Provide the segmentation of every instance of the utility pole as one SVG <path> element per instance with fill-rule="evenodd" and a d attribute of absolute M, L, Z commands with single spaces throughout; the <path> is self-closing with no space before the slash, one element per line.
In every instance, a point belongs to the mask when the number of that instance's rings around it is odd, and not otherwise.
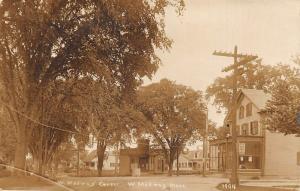
<path fill-rule="evenodd" d="M 80 172 L 80 148 L 78 143 L 77 148 L 77 176 L 79 176 Z"/>
<path fill-rule="evenodd" d="M 257 56 L 244 54 L 238 54 L 237 47 L 236 45 L 234 48 L 234 52 L 232 53 L 222 52 L 218 51 L 214 51 L 213 55 L 218 56 L 232 57 L 234 59 L 234 63 L 231 65 L 223 69 L 222 71 L 225 72 L 233 71 L 233 78 L 232 82 L 233 88 L 233 93 L 231 103 L 231 107 L 230 109 L 232 125 L 231 124 L 232 132 L 232 171 L 230 181 L 230 183 L 234 184 L 239 187 L 239 179 L 237 171 L 238 167 L 237 138 L 236 126 L 237 106 L 237 100 L 236 102 L 237 94 L 237 77 L 243 72 L 243 68 L 239 68 L 241 67 L 245 64 L 254 60 L 258 58 Z"/>
<path fill-rule="evenodd" d="M 177 148 L 176 152 L 177 150 L 176 157 L 177 161 L 176 165 L 177 169 L 177 176 L 179 176 L 179 147 L 177 144 Z"/>
<path fill-rule="evenodd" d="M 208 107 L 206 108 L 205 121 L 205 130 L 203 138 L 203 177 L 205 177 L 206 167 L 207 150 L 207 141 L 208 125 Z"/>

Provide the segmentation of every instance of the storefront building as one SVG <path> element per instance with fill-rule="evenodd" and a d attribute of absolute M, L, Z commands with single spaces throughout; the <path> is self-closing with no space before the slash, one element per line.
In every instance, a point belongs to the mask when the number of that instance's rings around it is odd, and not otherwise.
<path fill-rule="evenodd" d="M 270 95 L 266 94 L 262 90 L 248 89 L 244 89 L 239 92 L 237 101 L 238 105 L 237 114 L 237 129 L 237 147 L 238 157 L 237 164 L 239 173 L 244 175 L 257 176 L 287 176 L 300 177 L 300 166 L 299 162 L 300 144 L 300 138 L 293 135 L 288 135 L 286 136 L 280 133 L 271 132 L 265 128 L 261 121 L 263 115 L 262 110 L 264 109 L 266 102 L 270 99 Z M 227 130 L 227 135 L 225 138 L 221 139 L 210 140 L 209 153 L 209 164 L 211 172 L 223 172 L 227 175 L 231 173 L 232 157 L 232 139 L 231 135 L 232 129 L 230 118 L 231 113 L 229 112 L 224 121 L 224 125 Z"/>

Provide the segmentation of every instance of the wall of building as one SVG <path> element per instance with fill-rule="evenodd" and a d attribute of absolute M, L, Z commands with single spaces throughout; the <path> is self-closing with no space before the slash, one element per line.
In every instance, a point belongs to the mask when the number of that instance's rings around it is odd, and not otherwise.
<path fill-rule="evenodd" d="M 115 166 L 114 168 L 115 162 L 115 155 L 109 155 L 106 160 L 103 161 L 103 165 L 102 170 L 115 170 Z M 95 164 L 89 168 L 93 170 L 97 170 L 97 168 L 98 158 L 96 157 L 90 162 L 92 162 Z"/>
<path fill-rule="evenodd" d="M 259 122 L 258 132 L 258 136 L 262 136 L 262 130 L 261 126 L 262 126 L 259 121 L 260 121 L 260 117 L 259 110 L 253 103 L 252 106 L 252 115 L 250 116 L 246 116 L 246 105 L 252 102 L 246 97 L 244 95 L 240 103 L 238 104 L 237 108 L 237 116 L 236 114 L 237 120 L 237 125 L 238 125 L 240 129 L 239 132 L 241 132 L 242 124 L 248 123 L 248 128 L 249 128 L 248 132 L 250 132 L 250 122 L 257 121 Z M 240 119 L 239 116 L 239 114 L 240 106 L 244 106 L 244 118 Z"/>
<path fill-rule="evenodd" d="M 194 168 L 190 167 L 189 166 L 189 160 L 183 156 L 180 156 L 179 154 L 179 165 L 180 163 L 179 168 L 179 170 L 184 170 L 184 171 L 188 170 L 192 170 Z M 177 160 L 175 160 L 173 164 L 173 170 L 176 170 L 177 168 Z"/>
<path fill-rule="evenodd" d="M 108 160 L 104 160 L 103 165 L 103 170 L 115 170 L 116 156 L 114 155 L 109 155 L 107 159 Z"/>
<path fill-rule="evenodd" d="M 250 132 L 250 122 L 254 121 L 258 121 L 258 136 L 262 136 L 264 137 L 262 141 L 256 141 L 249 138 L 254 137 L 250 134 L 250 136 L 240 137 L 241 143 L 245 142 L 247 148 L 247 144 L 251 141 L 262 144 L 261 153 L 259 156 L 261 157 L 262 161 L 263 172 L 265 176 L 294 177 L 300 177 L 300 137 L 296 137 L 293 135 L 289 135 L 285 136 L 280 133 L 272 133 L 269 131 L 265 130 L 261 122 L 261 117 L 259 113 L 259 108 L 252 104 L 252 116 L 246 116 L 246 105 L 251 102 L 246 96 L 242 96 L 237 108 L 237 124 L 240 128 L 239 132 L 241 132 L 241 128 L 242 124 L 248 123 L 248 132 Z M 244 107 L 244 118 L 240 119 L 239 114 L 240 107 L 242 104 Z M 218 165 L 211 161 L 211 169 L 215 169 Z M 255 162 L 253 157 L 250 162 Z M 246 152 L 245 156 L 248 156 L 246 147 Z M 253 151 L 253 153 L 258 153 L 259 151 Z M 211 151 L 213 153 L 213 147 Z M 252 155 L 250 152 L 249 156 Z"/>
<path fill-rule="evenodd" d="M 282 176 L 293 177 L 295 176 L 300 177 L 300 166 L 297 162 L 297 153 L 300 152 L 300 137 L 296 137 L 293 135 L 289 135 L 285 136 L 280 133 L 273 133 L 266 130 L 265 141 L 265 169 L 264 174 L 268 176 Z"/>
<path fill-rule="evenodd" d="M 123 174 L 123 176 L 130 175 L 131 173 L 130 167 L 131 169 L 130 162 L 130 157 L 127 155 L 120 155 L 120 166 L 119 173 L 122 177 Z"/>
<path fill-rule="evenodd" d="M 157 173 L 164 173 L 168 171 L 168 165 L 163 155 L 156 155 L 154 158 L 154 169 L 153 167 L 154 171 L 152 172 Z"/>

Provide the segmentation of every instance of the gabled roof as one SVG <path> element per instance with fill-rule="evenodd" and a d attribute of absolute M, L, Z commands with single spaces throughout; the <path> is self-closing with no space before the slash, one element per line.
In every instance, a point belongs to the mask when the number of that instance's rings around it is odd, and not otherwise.
<path fill-rule="evenodd" d="M 87 156 L 88 157 L 86 157 L 82 160 L 85 162 L 89 162 L 96 158 L 97 158 L 97 150 L 94 150 L 90 152 Z M 105 154 L 106 155 L 114 156 L 115 155 L 113 151 L 106 151 Z"/>
<path fill-rule="evenodd" d="M 264 109 L 267 102 L 267 101 L 271 99 L 271 95 L 267 93 L 266 94 L 263 90 L 251 89 L 241 89 L 238 95 L 239 98 L 242 94 L 244 95 L 260 110 Z"/>
<path fill-rule="evenodd" d="M 91 151 L 83 160 L 83 161 L 87 162 L 91 161 L 95 158 L 97 157 L 97 151 L 95 150 Z"/>
<path fill-rule="evenodd" d="M 191 150 L 193 151 L 189 151 L 186 153 L 182 153 L 181 156 L 182 156 L 188 160 L 198 160 L 202 158 L 203 154 L 202 150 Z M 198 157 L 196 158 L 194 158 L 196 152 L 197 154 L 198 152 Z"/>
<path fill-rule="evenodd" d="M 258 110 L 262 110 L 264 109 L 267 102 L 267 101 L 271 99 L 271 95 L 267 93 L 266 94 L 263 90 L 251 89 L 240 89 L 238 93 L 238 100 L 240 99 L 242 95 L 243 95 L 249 99 L 258 109 Z M 224 123 L 226 123 L 227 119 L 231 117 L 228 117 L 231 115 L 231 111 L 229 111 L 226 116 L 224 120 Z"/>

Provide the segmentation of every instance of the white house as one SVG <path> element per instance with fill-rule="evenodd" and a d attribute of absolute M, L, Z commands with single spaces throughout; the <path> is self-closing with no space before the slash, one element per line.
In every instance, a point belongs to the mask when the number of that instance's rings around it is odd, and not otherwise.
<path fill-rule="evenodd" d="M 198 171 L 202 170 L 203 160 L 203 154 L 202 150 L 195 150 L 193 151 L 186 151 L 180 154 L 178 159 L 179 169 L 181 171 Z M 177 168 L 177 160 L 175 160 L 173 166 L 173 170 L 176 170 Z"/>
<path fill-rule="evenodd" d="M 115 170 L 116 160 L 116 156 L 114 152 L 112 151 L 108 151 L 106 152 L 105 153 L 105 158 L 104 156 L 103 166 L 102 170 L 111 170 L 111 171 Z M 92 170 L 97 170 L 97 164 L 98 162 L 97 151 L 95 150 L 90 153 L 89 154 L 84 160 L 86 167 Z"/>

